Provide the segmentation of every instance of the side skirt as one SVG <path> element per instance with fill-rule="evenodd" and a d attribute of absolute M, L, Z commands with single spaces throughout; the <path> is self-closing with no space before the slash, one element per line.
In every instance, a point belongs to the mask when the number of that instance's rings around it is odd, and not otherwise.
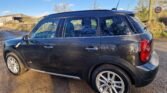
<path fill-rule="evenodd" d="M 55 73 L 43 71 L 42 70 L 30 69 L 30 70 L 42 73 L 53 75 L 63 77 L 74 79 L 81 80 L 81 78 L 80 77 L 67 75 Z"/>

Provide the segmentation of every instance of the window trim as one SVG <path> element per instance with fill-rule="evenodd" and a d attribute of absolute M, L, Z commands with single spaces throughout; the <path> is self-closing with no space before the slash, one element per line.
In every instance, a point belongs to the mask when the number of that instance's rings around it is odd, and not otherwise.
<path fill-rule="evenodd" d="M 130 24 L 133 28 L 137 35 L 138 34 L 143 33 L 148 31 L 140 31 L 142 32 L 137 31 L 137 28 L 135 28 L 134 24 L 129 21 L 132 20 L 135 22 L 133 18 L 130 17 L 136 17 L 134 16 L 127 16 L 127 18 Z M 139 21 L 140 21 L 140 20 L 139 19 Z"/>
<path fill-rule="evenodd" d="M 130 22 L 129 16 L 126 16 L 126 21 L 127 19 L 128 23 L 133 31 L 134 31 L 134 34 L 138 34 L 139 32 L 135 29 L 134 25 Z"/>

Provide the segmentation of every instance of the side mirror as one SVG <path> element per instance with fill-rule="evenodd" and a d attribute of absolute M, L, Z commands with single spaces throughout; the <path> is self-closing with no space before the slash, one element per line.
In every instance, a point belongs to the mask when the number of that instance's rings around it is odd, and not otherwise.
<path fill-rule="evenodd" d="M 23 40 L 27 42 L 29 40 L 29 36 L 28 35 L 24 35 L 26 36 L 23 36 Z"/>

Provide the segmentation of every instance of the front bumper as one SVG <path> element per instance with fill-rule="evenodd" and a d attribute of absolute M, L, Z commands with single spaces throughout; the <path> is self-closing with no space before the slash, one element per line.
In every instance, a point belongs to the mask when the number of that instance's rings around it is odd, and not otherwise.
<path fill-rule="evenodd" d="M 142 87 L 147 85 L 151 83 L 154 79 L 158 71 L 159 65 L 159 58 L 156 52 L 153 52 L 153 53 L 149 62 L 148 63 L 141 66 L 137 66 L 136 72 L 137 70 L 137 75 L 135 76 L 137 76 L 135 84 L 136 87 Z"/>

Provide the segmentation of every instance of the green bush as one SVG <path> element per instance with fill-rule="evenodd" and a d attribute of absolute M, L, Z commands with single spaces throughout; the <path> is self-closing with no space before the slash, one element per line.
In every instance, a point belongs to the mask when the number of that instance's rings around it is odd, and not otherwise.
<path fill-rule="evenodd" d="M 158 38 L 162 37 L 162 34 L 165 30 L 165 25 L 162 23 L 158 22 L 154 20 L 151 21 L 151 22 L 147 24 L 149 29 L 152 33 L 154 37 L 154 38 Z"/>
<path fill-rule="evenodd" d="M 167 37 L 167 31 L 163 31 L 162 34 L 163 37 Z"/>

